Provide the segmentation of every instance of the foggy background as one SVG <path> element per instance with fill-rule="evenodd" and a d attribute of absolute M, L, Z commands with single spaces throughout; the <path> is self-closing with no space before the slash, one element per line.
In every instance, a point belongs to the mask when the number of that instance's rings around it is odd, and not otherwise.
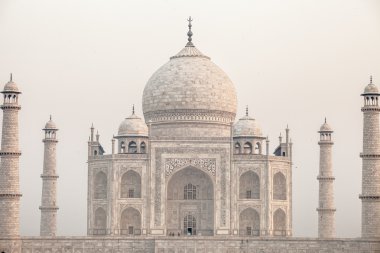
<path fill-rule="evenodd" d="M 286 0 L 239 1 L 203 0 L 111 1 L 89 0 L 42 1 L 0 0 L 0 82 L 2 87 L 8 81 L 10 72 L 22 92 L 20 118 L 20 148 L 22 152 L 20 167 L 21 199 L 21 235 L 38 235 L 39 231 L 42 182 L 41 178 L 43 157 L 42 130 L 51 113 L 59 128 L 58 159 L 58 235 L 86 235 L 87 179 L 87 142 L 92 121 L 99 132 L 101 141 L 107 152 L 111 152 L 111 138 L 124 118 L 131 114 L 131 106 L 135 103 L 137 114 L 141 116 L 142 93 L 146 82 L 153 73 L 184 47 L 187 41 L 187 19 L 190 14 L 193 18 L 193 41 L 196 47 L 226 72 L 235 85 L 238 98 L 238 119 L 244 115 L 245 106 L 249 105 L 250 115 L 257 119 L 265 134 L 270 138 L 270 150 L 274 151 L 278 143 L 278 136 L 288 124 L 294 145 L 293 190 L 293 236 L 317 236 L 318 169 L 319 149 L 317 132 L 325 116 L 335 131 L 334 136 L 333 168 L 336 179 L 335 184 L 336 222 L 338 237 L 360 237 L 361 203 L 357 196 L 361 193 L 361 160 L 358 156 L 362 149 L 362 99 L 360 95 L 369 81 L 369 76 L 373 75 L 375 84 L 380 85 L 380 0 Z"/>

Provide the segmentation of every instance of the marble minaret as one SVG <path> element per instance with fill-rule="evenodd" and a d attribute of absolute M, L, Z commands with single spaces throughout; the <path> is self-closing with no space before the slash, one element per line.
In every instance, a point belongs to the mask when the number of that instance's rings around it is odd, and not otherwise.
<path fill-rule="evenodd" d="M 18 103 L 18 97 L 21 93 L 16 84 L 12 80 L 12 74 L 10 80 L 8 83 L 6 83 L 2 92 L 4 99 L 3 105 L 1 107 L 3 114 L 2 138 L 0 156 L 1 156 L 0 175 L 0 238 L 7 237 L 19 237 L 19 206 L 21 194 L 19 187 L 19 157 L 21 153 L 19 149 L 18 113 L 21 107 Z"/>
<path fill-rule="evenodd" d="M 326 119 L 324 123 L 321 127 L 319 132 L 320 134 L 320 140 L 318 143 L 320 147 L 320 155 L 319 170 L 319 174 L 317 178 L 319 182 L 319 204 L 317 209 L 318 213 L 318 238 L 335 238 L 335 212 L 336 210 L 334 206 L 334 194 L 333 183 L 335 179 L 333 175 L 332 164 L 332 148 L 333 144 L 332 137 L 333 129 L 327 124 Z"/>
<path fill-rule="evenodd" d="M 380 140 L 379 117 L 380 109 L 378 99 L 380 95 L 378 88 L 372 83 L 372 76 L 370 82 L 365 88 L 364 93 L 360 95 L 364 96 L 364 105 L 361 109 L 363 113 L 363 151 L 360 155 L 362 159 L 362 192 L 360 196 L 362 203 L 362 237 L 369 238 L 380 237 Z"/>
<path fill-rule="evenodd" d="M 57 228 L 57 214 L 58 208 L 56 200 L 56 192 L 57 182 L 58 176 L 56 172 L 56 146 L 58 141 L 57 138 L 56 133 L 58 129 L 50 116 L 50 120 L 46 124 L 44 130 L 45 134 L 45 138 L 43 139 L 44 145 L 44 152 L 43 173 L 41 177 L 43 181 L 42 194 L 41 206 L 40 207 L 41 212 L 40 235 L 43 236 L 55 236 Z"/>

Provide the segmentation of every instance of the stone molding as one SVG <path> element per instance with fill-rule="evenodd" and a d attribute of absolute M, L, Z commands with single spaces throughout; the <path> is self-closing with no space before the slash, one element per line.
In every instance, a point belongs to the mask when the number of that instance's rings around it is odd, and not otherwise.
<path fill-rule="evenodd" d="M 21 156 L 22 153 L 19 151 L 0 151 L 0 156 Z"/>
<path fill-rule="evenodd" d="M 0 198 L 18 198 L 22 197 L 22 194 L 20 193 L 0 193 Z"/>
<path fill-rule="evenodd" d="M 333 176 L 317 176 L 317 180 L 331 181 L 335 180 L 335 177 Z"/>
<path fill-rule="evenodd" d="M 362 107 L 361 110 L 363 112 L 380 112 L 380 107 L 376 106 L 377 107 L 369 106 L 365 106 L 367 107 Z"/>
<path fill-rule="evenodd" d="M 380 158 L 380 154 L 368 154 L 360 153 L 360 157 L 363 158 L 371 158 L 369 159 L 374 158 Z"/>
<path fill-rule="evenodd" d="M 216 159 L 210 158 L 167 158 L 164 165 L 165 167 L 165 174 L 166 178 L 170 177 L 173 174 L 178 170 L 185 167 L 189 166 L 193 166 L 202 170 L 209 174 L 211 174 L 214 178 L 216 174 Z"/>
<path fill-rule="evenodd" d="M 380 200 L 380 195 L 366 195 L 360 194 L 359 197 L 359 199 L 366 200 Z"/>
<path fill-rule="evenodd" d="M 206 122 L 214 122 L 226 124 L 229 124 L 234 121 L 236 115 L 237 114 L 223 111 L 211 110 L 196 110 L 183 109 L 179 110 L 171 110 L 148 112 L 144 114 L 146 122 L 156 123 L 173 122 L 183 121 Z"/>
<path fill-rule="evenodd" d="M 8 109 L 12 110 L 12 109 L 16 110 L 20 110 L 21 108 L 21 106 L 20 105 L 4 104 L 5 105 L 1 105 L 0 108 L 4 110 L 4 109 Z"/>

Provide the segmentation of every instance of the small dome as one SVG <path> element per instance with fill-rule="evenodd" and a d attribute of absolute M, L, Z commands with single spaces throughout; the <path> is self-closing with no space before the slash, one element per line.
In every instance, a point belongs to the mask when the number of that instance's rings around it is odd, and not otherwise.
<path fill-rule="evenodd" d="M 51 116 L 50 119 L 45 125 L 44 131 L 45 130 L 58 130 L 57 126 L 56 125 L 52 120 Z"/>
<path fill-rule="evenodd" d="M 331 127 L 326 121 L 325 119 L 325 121 L 320 128 L 320 132 L 333 132 L 332 128 Z"/>
<path fill-rule="evenodd" d="M 7 92 L 20 93 L 18 87 L 16 83 L 12 81 L 10 81 L 5 84 L 3 92 Z"/>
<path fill-rule="evenodd" d="M 363 95 L 364 94 L 378 94 L 379 92 L 378 87 L 375 85 L 371 83 L 369 84 L 365 87 Z"/>
<path fill-rule="evenodd" d="M 372 83 L 372 75 L 370 78 L 370 83 L 365 87 L 363 95 L 369 94 L 367 95 L 374 94 L 379 94 L 379 91 L 377 86 Z"/>
<path fill-rule="evenodd" d="M 233 133 L 234 137 L 247 136 L 249 136 L 262 137 L 262 133 L 261 128 L 258 124 L 255 119 L 247 115 L 246 115 L 237 122 L 234 126 Z"/>
<path fill-rule="evenodd" d="M 120 124 L 118 132 L 118 136 L 148 136 L 148 128 L 144 121 L 139 117 L 133 113 L 132 115 L 127 118 Z"/>

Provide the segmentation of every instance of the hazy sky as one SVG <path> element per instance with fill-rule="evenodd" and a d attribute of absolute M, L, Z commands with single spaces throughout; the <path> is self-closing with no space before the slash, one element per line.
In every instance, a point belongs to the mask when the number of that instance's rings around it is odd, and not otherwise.
<path fill-rule="evenodd" d="M 265 135 L 269 135 L 272 152 L 278 143 L 278 135 L 289 124 L 294 145 L 293 190 L 293 227 L 295 236 L 317 236 L 318 166 L 319 152 L 317 132 L 325 116 L 335 131 L 333 159 L 334 163 L 337 236 L 342 237 L 355 237 L 360 235 L 361 203 L 357 196 L 361 193 L 361 181 L 362 119 L 360 94 L 373 74 L 375 83 L 380 84 L 380 0 L 250 0 L 240 1 L 202 0 L 182 1 L 178 0 L 134 1 L 67 0 L 63 1 L 48 0 L 42 1 L 0 0 L 0 79 L 2 87 L 8 80 L 11 71 L 21 90 L 20 132 L 22 156 L 20 165 L 22 198 L 21 207 L 21 235 L 39 235 L 39 229 L 43 155 L 42 130 L 51 113 L 59 128 L 58 161 L 59 180 L 58 185 L 58 235 L 86 235 L 87 179 L 87 143 L 91 122 L 99 130 L 101 142 L 108 153 L 111 148 L 111 139 L 123 119 L 131 114 L 131 108 L 134 103 L 138 114 L 142 116 L 141 105 L 142 92 L 149 77 L 186 44 L 187 19 L 190 14 L 193 18 L 193 41 L 197 48 L 207 55 L 228 74 L 236 87 L 238 99 L 238 118 L 243 116 L 245 105 L 249 105 L 251 115 L 259 121 Z"/>

